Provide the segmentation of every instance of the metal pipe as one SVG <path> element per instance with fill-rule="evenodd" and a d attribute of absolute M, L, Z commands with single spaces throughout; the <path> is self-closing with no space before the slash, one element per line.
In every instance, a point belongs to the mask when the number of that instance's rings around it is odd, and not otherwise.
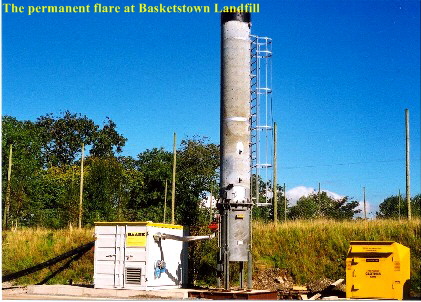
<path fill-rule="evenodd" d="M 273 134 L 274 147 L 273 152 L 273 208 L 274 214 L 273 219 L 275 224 L 277 224 L 278 220 L 278 208 L 277 179 L 277 126 L 276 122 L 274 123 Z"/>
<path fill-rule="evenodd" d="M 158 233 L 157 233 L 153 235 L 153 237 L 155 241 L 159 241 L 160 239 L 164 240 L 169 239 L 179 241 L 188 242 L 202 240 L 207 240 L 215 238 L 215 233 L 211 234 L 212 235 L 196 236 L 179 236 L 170 234 L 162 233 L 164 234 Z"/>
<path fill-rule="evenodd" d="M 220 257 L 223 262 L 224 282 L 225 289 L 229 289 L 229 261 L 248 261 L 250 234 L 249 214 L 252 203 L 250 199 L 250 73 L 250 13 L 221 13 L 221 89 L 220 144 L 221 148 L 220 167 L 220 178 L 221 202 L 217 205 L 222 218 L 221 233 L 221 242 Z"/>
<path fill-rule="evenodd" d="M 250 153 L 249 149 L 250 137 L 249 121 L 250 117 L 250 109 L 249 105 L 250 93 L 250 23 L 245 20 L 250 20 L 250 14 L 242 13 L 231 13 L 222 15 L 221 76 L 221 184 L 223 189 L 232 184 L 235 188 L 239 187 L 238 191 L 242 188 L 248 192 L 250 184 Z M 242 194 L 243 202 L 247 195 Z"/>
<path fill-rule="evenodd" d="M 239 270 L 240 270 L 239 275 L 239 287 L 240 289 L 244 289 L 244 262 L 242 261 L 240 262 L 239 263 L 239 267 L 240 265 Z"/>
<path fill-rule="evenodd" d="M 248 289 L 251 290 L 253 286 L 252 283 L 252 270 L 253 266 L 252 261 L 252 255 L 250 250 L 248 253 L 248 268 L 247 285 Z"/>

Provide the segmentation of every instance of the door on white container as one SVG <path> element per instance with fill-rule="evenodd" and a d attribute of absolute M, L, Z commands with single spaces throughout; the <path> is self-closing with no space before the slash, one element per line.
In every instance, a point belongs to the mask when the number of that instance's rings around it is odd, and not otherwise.
<path fill-rule="evenodd" d="M 96 226 L 96 233 L 97 239 L 95 245 L 95 282 L 96 286 L 106 288 L 119 288 L 123 287 L 124 279 L 123 281 L 124 263 L 124 231 L 125 227 L 117 225 L 111 225 L 107 226 Z"/>
<path fill-rule="evenodd" d="M 145 226 L 127 226 L 126 230 L 125 247 L 125 259 L 124 267 L 125 277 L 125 283 L 124 287 L 129 288 L 136 288 L 140 286 L 146 286 L 146 248 L 147 234 Z"/>
<path fill-rule="evenodd" d="M 115 246 L 115 251 L 114 274 L 114 287 L 119 288 L 125 287 L 124 286 L 124 264 L 125 258 L 124 260 L 125 254 L 124 248 L 125 246 L 125 231 L 126 227 L 124 226 L 117 225 L 116 227 Z"/>

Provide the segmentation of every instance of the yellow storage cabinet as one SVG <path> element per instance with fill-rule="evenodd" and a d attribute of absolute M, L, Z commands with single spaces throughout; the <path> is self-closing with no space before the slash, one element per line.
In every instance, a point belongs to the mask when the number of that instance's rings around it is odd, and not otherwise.
<path fill-rule="evenodd" d="M 409 291 L 410 267 L 410 249 L 398 243 L 391 241 L 351 241 L 346 261 L 346 297 L 349 299 L 397 299 L 401 300 L 408 297 Z"/>

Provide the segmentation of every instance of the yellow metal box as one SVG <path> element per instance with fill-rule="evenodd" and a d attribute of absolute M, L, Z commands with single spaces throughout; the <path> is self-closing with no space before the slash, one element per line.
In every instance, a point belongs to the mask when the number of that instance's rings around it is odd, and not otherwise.
<path fill-rule="evenodd" d="M 410 249 L 398 243 L 391 241 L 351 241 L 346 261 L 346 297 L 349 299 L 397 299 L 401 300 L 407 297 L 409 293 L 410 265 Z"/>

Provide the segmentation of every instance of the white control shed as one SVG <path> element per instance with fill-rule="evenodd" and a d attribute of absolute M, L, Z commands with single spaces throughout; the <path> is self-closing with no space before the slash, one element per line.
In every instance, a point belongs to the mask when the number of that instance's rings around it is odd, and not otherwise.
<path fill-rule="evenodd" d="M 157 223 L 149 222 L 95 222 L 95 229 L 94 280 L 94 288 L 131 289 L 138 289 L 143 290 L 165 288 L 176 288 L 187 284 L 187 263 L 188 259 L 186 242 L 161 238 L 163 234 L 175 237 L 183 237 L 186 231 L 183 226 L 170 224 Z"/>

